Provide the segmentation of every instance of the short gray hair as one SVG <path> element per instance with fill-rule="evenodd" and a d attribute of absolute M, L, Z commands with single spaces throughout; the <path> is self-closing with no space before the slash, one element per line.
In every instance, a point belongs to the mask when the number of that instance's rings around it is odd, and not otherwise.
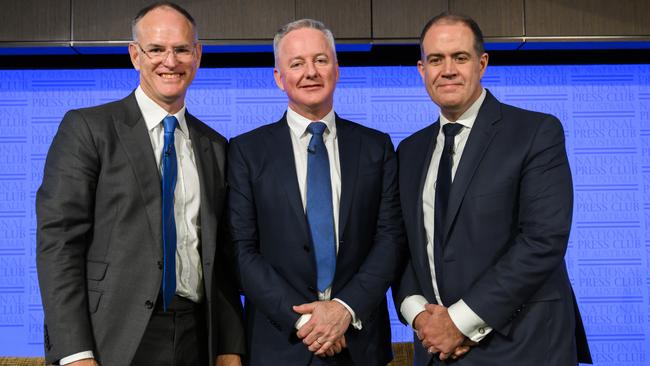
<path fill-rule="evenodd" d="M 281 27 L 274 36 L 273 45 L 274 56 L 276 67 L 279 54 L 279 47 L 280 43 L 285 36 L 292 31 L 304 28 L 309 28 L 321 31 L 324 35 L 333 52 L 336 61 L 336 51 L 334 37 L 331 31 L 321 22 L 317 20 L 305 18 L 293 21 Z"/>

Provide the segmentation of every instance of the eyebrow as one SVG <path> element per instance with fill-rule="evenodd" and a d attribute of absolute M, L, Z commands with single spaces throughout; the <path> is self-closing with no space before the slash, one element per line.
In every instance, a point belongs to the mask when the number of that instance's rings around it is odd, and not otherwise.
<path fill-rule="evenodd" d="M 291 58 L 287 61 L 290 63 L 297 60 L 304 61 L 308 58 L 312 57 L 310 56 L 306 56 L 300 55 Z M 327 59 L 331 58 L 325 53 L 318 53 L 313 56 L 313 60 L 314 59 L 321 57 L 326 57 Z"/>
<path fill-rule="evenodd" d="M 148 43 L 150 44 L 145 44 L 144 47 L 150 48 L 166 48 L 166 46 L 160 44 L 154 43 Z M 191 47 L 191 43 L 181 43 L 183 44 L 174 45 L 170 46 L 173 48 L 190 47 Z"/>
<path fill-rule="evenodd" d="M 455 57 L 461 55 L 466 55 L 471 56 L 471 53 L 467 51 L 459 51 L 451 54 L 451 57 Z M 445 55 L 441 53 L 429 53 L 428 55 L 427 53 L 426 59 L 428 60 L 433 57 L 445 57 Z"/>

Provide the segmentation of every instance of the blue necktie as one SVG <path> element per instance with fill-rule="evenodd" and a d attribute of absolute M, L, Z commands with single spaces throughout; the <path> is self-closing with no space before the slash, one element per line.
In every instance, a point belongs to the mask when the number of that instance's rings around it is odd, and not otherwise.
<path fill-rule="evenodd" d="M 306 206 L 307 218 L 311 233 L 315 253 L 317 268 L 317 286 L 319 291 L 323 292 L 332 284 L 336 265 L 335 232 L 333 217 L 332 194 L 328 153 L 322 137 L 327 126 L 322 122 L 312 122 L 307 129 L 312 135 L 308 148 L 307 185 L 307 202 Z"/>
<path fill-rule="evenodd" d="M 168 116 L 163 119 L 164 131 L 164 145 L 161 158 L 162 162 L 162 219 L 163 241 L 163 260 L 164 258 L 162 289 L 163 293 L 163 308 L 166 311 L 174 296 L 176 291 L 175 260 L 176 247 L 177 243 L 175 219 L 174 216 L 174 193 L 177 175 L 177 164 L 176 153 L 174 145 L 174 132 L 178 122 L 175 116 Z"/>
<path fill-rule="evenodd" d="M 454 138 L 463 126 L 457 123 L 448 123 L 443 126 L 443 132 L 445 136 L 443 149 L 439 164 L 435 189 L 434 235 L 434 259 L 436 278 L 439 290 L 441 292 L 442 282 L 442 271 L 445 218 L 448 210 L 448 201 L 452 183 L 451 172 L 454 150 Z"/>

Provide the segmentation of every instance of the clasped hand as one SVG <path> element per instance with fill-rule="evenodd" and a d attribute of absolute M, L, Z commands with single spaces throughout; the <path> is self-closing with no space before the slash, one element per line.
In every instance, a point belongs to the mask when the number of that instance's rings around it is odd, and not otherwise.
<path fill-rule="evenodd" d="M 311 314 L 311 318 L 297 331 L 297 335 L 313 354 L 321 357 L 332 356 L 340 352 L 347 347 L 344 335 L 351 322 L 351 314 L 344 306 L 336 301 L 318 301 L 314 302 L 292 307 L 294 311 L 300 314 Z"/>
<path fill-rule="evenodd" d="M 423 346 L 430 353 L 439 353 L 440 360 L 445 360 L 449 358 L 456 359 L 469 352 L 471 346 L 475 346 L 477 344 L 466 338 L 454 324 L 449 315 L 447 308 L 443 306 L 431 304 L 427 304 L 424 311 L 417 315 L 413 323 L 417 335 Z"/>

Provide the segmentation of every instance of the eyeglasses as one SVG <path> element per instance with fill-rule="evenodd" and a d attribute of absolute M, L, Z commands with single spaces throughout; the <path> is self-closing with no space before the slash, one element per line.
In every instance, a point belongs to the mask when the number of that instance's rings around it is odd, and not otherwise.
<path fill-rule="evenodd" d="M 184 46 L 174 47 L 170 49 L 166 49 L 161 47 L 154 46 L 145 51 L 139 43 L 135 42 L 135 43 L 143 54 L 144 54 L 154 63 L 159 63 L 167 59 L 167 58 L 171 52 L 175 59 L 182 62 L 189 61 L 194 57 L 194 53 L 196 49 L 196 44 L 194 44 L 190 47 L 188 46 Z"/>

